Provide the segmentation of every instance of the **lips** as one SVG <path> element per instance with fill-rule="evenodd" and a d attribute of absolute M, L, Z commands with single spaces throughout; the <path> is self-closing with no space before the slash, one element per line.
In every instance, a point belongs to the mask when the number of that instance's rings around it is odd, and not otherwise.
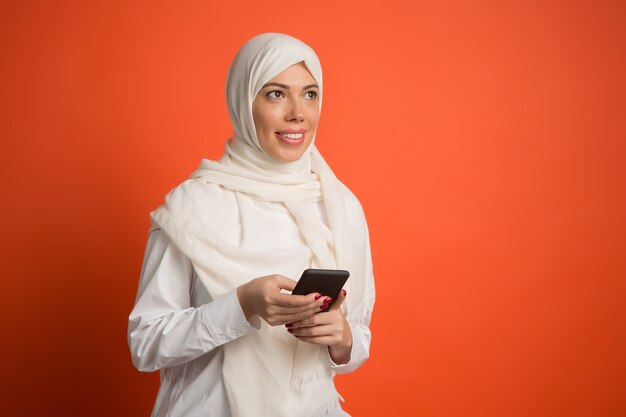
<path fill-rule="evenodd" d="M 275 132 L 275 134 L 279 139 L 285 143 L 292 145 L 296 145 L 300 144 L 304 141 L 306 134 L 306 129 L 288 129 Z"/>

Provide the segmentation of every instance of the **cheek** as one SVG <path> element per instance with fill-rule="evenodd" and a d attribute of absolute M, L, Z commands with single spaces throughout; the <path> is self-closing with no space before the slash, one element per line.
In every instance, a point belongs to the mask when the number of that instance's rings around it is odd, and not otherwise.
<path fill-rule="evenodd" d="M 258 112 L 254 114 L 254 120 L 257 137 L 260 142 L 267 142 L 267 137 L 268 133 L 267 133 L 270 128 L 270 121 L 267 116 L 268 116 L 266 112 Z"/>
<path fill-rule="evenodd" d="M 317 126 L 319 121 L 320 115 L 320 114 L 317 108 L 313 110 L 312 110 L 309 115 L 309 120 L 312 128 L 315 129 Z"/>
<path fill-rule="evenodd" d="M 274 131 L 280 130 L 280 119 L 281 121 L 280 113 L 276 108 L 271 110 L 267 110 L 260 114 L 259 117 L 258 130 L 260 130 L 266 134 L 271 133 L 273 134 Z"/>
<path fill-rule="evenodd" d="M 314 119 L 316 123 L 319 118 L 320 114 L 320 111 L 319 102 L 316 100 L 314 101 L 309 102 L 308 106 L 306 107 L 308 111 L 308 115 L 313 122 Z"/>

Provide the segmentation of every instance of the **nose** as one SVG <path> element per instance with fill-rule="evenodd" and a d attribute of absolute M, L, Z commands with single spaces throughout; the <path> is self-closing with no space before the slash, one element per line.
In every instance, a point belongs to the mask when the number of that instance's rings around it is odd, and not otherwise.
<path fill-rule="evenodd" d="M 302 104 L 296 99 L 292 99 L 289 103 L 289 107 L 286 116 L 286 121 L 296 121 L 300 122 L 304 121 L 304 117 Z"/>

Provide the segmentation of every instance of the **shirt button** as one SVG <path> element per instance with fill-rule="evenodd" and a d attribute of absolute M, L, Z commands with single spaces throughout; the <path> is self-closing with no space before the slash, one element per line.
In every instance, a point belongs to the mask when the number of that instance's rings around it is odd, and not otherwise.
<path fill-rule="evenodd" d="M 223 334 L 219 336 L 219 340 L 223 342 L 227 340 L 226 339 L 225 334 L 224 336 Z"/>
<path fill-rule="evenodd" d="M 245 332 L 247 330 L 245 326 L 242 326 L 240 329 L 241 332 Z"/>

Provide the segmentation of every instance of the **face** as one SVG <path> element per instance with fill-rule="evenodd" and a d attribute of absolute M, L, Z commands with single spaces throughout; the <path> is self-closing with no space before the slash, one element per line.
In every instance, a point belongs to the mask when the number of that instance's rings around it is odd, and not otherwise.
<path fill-rule="evenodd" d="M 303 62 L 291 66 L 267 82 L 257 95 L 252 104 L 252 109 L 258 140 L 264 152 L 277 161 L 290 162 L 298 160 L 311 143 L 315 134 L 320 115 L 319 106 L 319 87 Z"/>

